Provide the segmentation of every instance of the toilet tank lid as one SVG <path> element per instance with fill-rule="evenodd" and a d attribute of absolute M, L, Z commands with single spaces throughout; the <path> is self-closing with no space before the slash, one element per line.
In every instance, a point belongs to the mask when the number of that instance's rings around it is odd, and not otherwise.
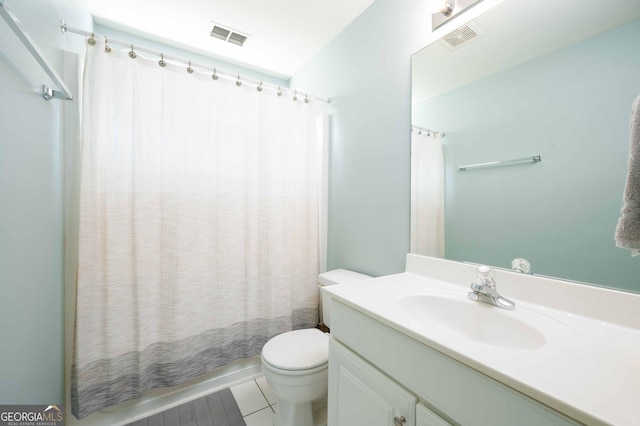
<path fill-rule="evenodd" d="M 323 285 L 328 285 L 341 284 L 358 281 L 373 278 L 367 275 L 352 271 L 344 269 L 338 269 L 330 271 L 319 274 L 318 278 L 318 282 Z"/>

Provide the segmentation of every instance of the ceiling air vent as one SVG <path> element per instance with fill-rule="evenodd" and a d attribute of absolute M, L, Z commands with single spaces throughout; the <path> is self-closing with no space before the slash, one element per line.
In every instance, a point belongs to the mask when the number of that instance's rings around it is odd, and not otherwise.
<path fill-rule="evenodd" d="M 247 39 L 247 36 L 238 33 L 232 32 L 229 36 L 228 40 L 226 40 L 230 43 L 242 46 Z"/>
<path fill-rule="evenodd" d="M 234 30 L 223 27 L 215 23 L 210 33 L 211 36 L 218 39 L 240 46 L 244 44 L 248 38 L 248 35 L 242 34 Z"/>
<path fill-rule="evenodd" d="M 479 36 L 480 32 L 472 28 L 468 25 L 464 25 L 456 30 L 444 36 L 441 40 L 444 45 L 452 49 L 455 49 L 475 39 Z"/>

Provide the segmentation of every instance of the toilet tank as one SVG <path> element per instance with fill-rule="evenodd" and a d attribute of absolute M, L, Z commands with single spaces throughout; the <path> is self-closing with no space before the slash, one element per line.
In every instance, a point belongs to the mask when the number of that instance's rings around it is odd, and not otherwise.
<path fill-rule="evenodd" d="M 344 269 L 337 269 L 319 274 L 318 279 L 318 283 L 319 287 L 330 286 L 328 285 L 346 284 L 360 281 L 372 278 L 371 276 Z M 320 322 L 325 324 L 326 326 L 330 327 L 330 300 L 331 296 L 321 291 L 320 308 Z"/>

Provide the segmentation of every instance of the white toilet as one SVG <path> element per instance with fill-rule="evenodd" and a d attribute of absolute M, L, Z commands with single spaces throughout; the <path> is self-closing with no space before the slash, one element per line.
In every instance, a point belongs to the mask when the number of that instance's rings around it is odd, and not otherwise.
<path fill-rule="evenodd" d="M 329 335 L 315 328 L 290 331 L 276 336 L 269 340 L 262 349 L 262 369 L 266 379 L 278 399 L 276 409 L 275 426 L 313 426 L 312 402 L 325 397 L 327 393 L 328 377 L 328 355 Z M 319 286 L 323 286 L 349 283 L 371 278 L 370 276 L 342 269 L 321 273 L 318 278 Z M 321 318 L 326 325 L 330 327 L 329 300 L 327 296 L 321 295 Z"/>

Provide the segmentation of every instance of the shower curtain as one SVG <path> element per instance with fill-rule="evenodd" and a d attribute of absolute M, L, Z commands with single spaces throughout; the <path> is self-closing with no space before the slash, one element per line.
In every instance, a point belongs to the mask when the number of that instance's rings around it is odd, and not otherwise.
<path fill-rule="evenodd" d="M 444 238 L 445 234 L 444 227 L 444 173 L 443 152 L 440 134 L 413 130 L 411 137 L 411 188 L 410 249 L 411 253 L 444 258 Z"/>
<path fill-rule="evenodd" d="M 265 341 L 286 330 L 315 326 L 317 315 L 319 150 L 313 100 L 298 99 L 223 79 L 213 80 L 211 72 L 187 71 L 185 64 L 159 65 L 158 58 L 129 57 L 128 52 L 113 49 L 108 53 L 98 45 L 88 48 L 84 78 L 79 239 L 74 347 L 71 386 L 72 413 L 80 419 L 99 409 L 140 396 L 151 388 L 176 385 L 234 360 L 259 354 Z"/>

